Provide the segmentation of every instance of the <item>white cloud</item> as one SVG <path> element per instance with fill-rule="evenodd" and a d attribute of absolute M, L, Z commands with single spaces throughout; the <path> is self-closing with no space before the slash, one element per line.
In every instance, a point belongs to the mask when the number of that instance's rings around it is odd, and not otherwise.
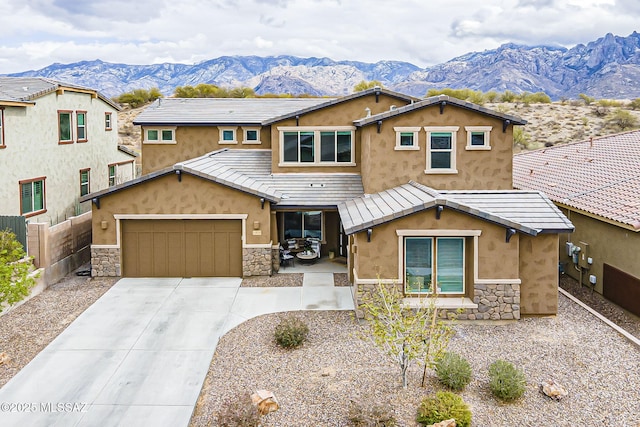
<path fill-rule="evenodd" d="M 223 55 L 269 55 L 324 56 L 337 60 L 354 60 L 372 62 L 383 60 L 403 60 L 422 66 L 443 62 L 468 52 L 495 48 L 504 43 L 573 45 L 594 40 L 609 32 L 625 36 L 636 30 L 640 9 L 637 0 L 486 0 L 479 4 L 474 0 L 451 0 L 447 3 L 412 0 L 391 3 L 385 0 L 181 0 L 84 0 L 3 0 L 0 4 L 0 28 L 4 29 L 0 43 L 0 74 L 40 68 L 55 62 L 65 63 L 98 58 L 109 62 L 142 63 L 169 61 L 193 63 Z"/>

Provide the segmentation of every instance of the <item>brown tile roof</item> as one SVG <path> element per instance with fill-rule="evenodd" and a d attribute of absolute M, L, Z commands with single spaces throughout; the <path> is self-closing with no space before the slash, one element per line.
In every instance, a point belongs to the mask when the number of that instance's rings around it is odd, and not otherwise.
<path fill-rule="evenodd" d="M 640 232 L 640 130 L 628 132 L 581 141 L 518 154 L 514 156 L 513 167 L 513 184 L 516 189 L 532 189 L 544 192 L 554 202 L 624 224 Z"/>

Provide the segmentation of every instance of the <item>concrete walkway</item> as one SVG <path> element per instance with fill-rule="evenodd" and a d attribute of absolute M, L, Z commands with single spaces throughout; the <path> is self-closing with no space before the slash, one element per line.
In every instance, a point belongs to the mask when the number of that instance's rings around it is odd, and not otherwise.
<path fill-rule="evenodd" d="M 188 426 L 194 408 L 220 336 L 247 319 L 268 313 L 302 310 L 353 310 L 353 302 L 350 287 L 333 287 L 333 273 L 305 273 L 302 287 L 276 288 L 240 288 L 241 279 L 234 278 L 150 279 L 122 279 L 80 316 L 0 390 L 0 426 L 136 426 L 173 427 Z"/>

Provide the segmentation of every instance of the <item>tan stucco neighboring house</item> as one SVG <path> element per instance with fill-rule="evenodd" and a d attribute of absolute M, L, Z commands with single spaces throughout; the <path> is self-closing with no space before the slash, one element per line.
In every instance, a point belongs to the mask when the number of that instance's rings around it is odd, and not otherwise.
<path fill-rule="evenodd" d="M 119 106 L 93 89 L 59 82 L 44 78 L 0 77 L 0 186 L 0 215 L 15 216 L 23 215 L 31 221 L 55 224 L 85 211 L 90 207 L 79 204 L 79 198 L 87 194 L 133 178 L 135 154 L 123 147 L 118 147 L 117 122 Z"/>
<path fill-rule="evenodd" d="M 82 198 L 93 203 L 93 275 L 156 276 L 237 276 L 270 275 L 279 269 L 279 245 L 296 238 L 317 238 L 321 257 L 333 252 L 347 262 L 355 302 L 359 304 L 363 292 L 379 280 L 401 289 L 409 298 L 437 293 L 442 307 L 464 310 L 463 319 L 516 319 L 525 314 L 554 314 L 557 310 L 557 281 L 558 233 L 572 231 L 572 224 L 541 192 L 512 190 L 512 124 L 525 124 L 525 120 L 444 96 L 421 100 L 377 87 L 339 98 L 293 99 L 166 99 L 156 102 L 135 119 L 143 130 L 142 157 L 144 176 Z"/>
<path fill-rule="evenodd" d="M 627 132 L 579 141 L 519 154 L 514 157 L 514 188 L 543 191 L 570 219 L 575 226 L 574 234 L 562 234 L 560 240 L 560 260 L 564 272 L 612 301 L 640 316 L 640 130 Z"/>

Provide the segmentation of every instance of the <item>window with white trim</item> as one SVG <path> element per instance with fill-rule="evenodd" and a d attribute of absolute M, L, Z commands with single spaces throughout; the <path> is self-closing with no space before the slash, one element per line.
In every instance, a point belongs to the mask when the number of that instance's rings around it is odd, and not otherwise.
<path fill-rule="evenodd" d="M 90 169 L 84 169 L 80 170 L 80 196 L 84 196 L 90 193 Z"/>
<path fill-rule="evenodd" d="M 45 177 L 30 180 L 20 181 L 20 191 L 21 213 L 22 215 L 31 214 L 30 216 L 40 213 L 46 210 L 45 197 Z"/>
<path fill-rule="evenodd" d="M 456 295 L 465 293 L 465 237 L 412 237 L 406 236 L 404 240 L 405 294 L 446 294 Z"/>
<path fill-rule="evenodd" d="M 260 137 L 260 128 L 243 128 L 243 139 L 242 144 L 261 144 Z"/>
<path fill-rule="evenodd" d="M 112 130 L 112 113 L 110 112 L 105 112 L 105 130 L 109 131 Z"/>
<path fill-rule="evenodd" d="M 286 166 L 300 164 L 354 166 L 354 134 L 355 128 L 350 126 L 342 126 L 340 127 L 280 127 L 280 164 Z"/>
<path fill-rule="evenodd" d="M 87 142 L 88 138 L 87 136 L 86 111 L 76 111 L 76 134 L 77 142 Z"/>
<path fill-rule="evenodd" d="M 465 149 L 468 150 L 491 150 L 490 141 L 490 135 L 492 128 L 491 126 L 466 126 L 465 130 L 467 134 L 467 143 Z"/>
<path fill-rule="evenodd" d="M 219 127 L 219 144 L 237 144 L 236 133 L 238 127 Z"/>
<path fill-rule="evenodd" d="M 115 186 L 117 182 L 117 166 L 116 164 L 112 164 L 108 166 L 108 186 Z"/>
<path fill-rule="evenodd" d="M 424 128 L 427 133 L 426 166 L 425 173 L 429 174 L 452 173 L 457 173 L 456 164 L 456 153 L 457 133 L 460 127 L 454 126 L 448 126 L 444 127 L 426 127 Z"/>
<path fill-rule="evenodd" d="M 176 144 L 175 135 L 175 127 L 164 127 L 160 128 L 144 128 L 144 138 L 143 143 L 148 144 Z"/>
<path fill-rule="evenodd" d="M 419 150 L 418 139 L 419 131 L 422 129 L 419 127 L 394 127 L 394 131 L 396 132 L 396 137 L 395 150 Z"/>

